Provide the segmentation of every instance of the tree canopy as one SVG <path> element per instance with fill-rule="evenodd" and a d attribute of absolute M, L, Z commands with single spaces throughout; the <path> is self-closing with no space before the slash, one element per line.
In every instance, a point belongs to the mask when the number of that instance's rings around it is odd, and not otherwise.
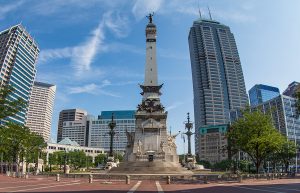
<path fill-rule="evenodd" d="M 271 153 L 281 148 L 285 140 L 285 139 L 273 125 L 272 122 L 271 117 L 262 113 L 261 111 L 243 111 L 243 117 L 239 119 L 232 124 L 232 129 L 229 130 L 227 136 L 230 141 L 235 142 L 231 145 L 234 145 L 236 149 L 238 149 L 248 154 L 254 163 L 256 167 L 257 174 L 261 165 L 264 159 L 268 157 Z"/>
<path fill-rule="evenodd" d="M 31 132 L 29 128 L 21 124 L 16 123 L 8 120 L 4 121 L 3 120 L 10 116 L 14 116 L 18 112 L 22 110 L 27 104 L 20 98 L 16 99 L 12 98 L 13 91 L 14 89 L 10 86 L 0 86 L 0 148 L 0 153 L 3 158 L 10 163 L 17 163 L 17 167 L 25 158 L 29 160 L 34 156 L 38 154 L 46 145 L 46 144 L 42 136 L 34 132 Z M 37 161 L 37 158 L 33 160 Z"/>
<path fill-rule="evenodd" d="M 23 109 L 26 105 L 25 101 L 22 99 L 21 98 L 13 99 L 11 96 L 14 90 L 11 86 L 0 86 L 0 120 L 4 119 L 7 117 L 15 115 L 15 114 Z"/>

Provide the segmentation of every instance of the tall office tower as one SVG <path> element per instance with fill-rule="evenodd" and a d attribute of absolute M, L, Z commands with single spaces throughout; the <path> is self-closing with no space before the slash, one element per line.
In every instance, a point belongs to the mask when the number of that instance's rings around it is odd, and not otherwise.
<path fill-rule="evenodd" d="M 89 147 L 94 147 L 103 148 L 105 152 L 109 152 L 110 146 L 110 137 L 108 134 L 109 130 L 110 130 L 108 125 L 111 121 L 112 113 L 114 113 L 114 119 L 116 122 L 116 127 L 114 130 L 116 133 L 114 137 L 114 146 L 113 146 L 115 151 L 125 151 L 127 144 L 127 138 L 126 131 L 130 132 L 134 132 L 135 130 L 135 111 L 133 110 L 121 110 L 117 111 L 102 111 L 100 117 L 99 115 L 98 120 L 94 120 L 90 122 L 90 126 Z"/>
<path fill-rule="evenodd" d="M 26 103 L 28 105 L 36 73 L 36 63 L 39 52 L 40 51 L 35 41 L 34 40 L 21 24 L 19 24 L 10 28 L 0 32 L 0 85 L 9 85 L 14 88 L 14 92 L 10 96 L 10 100 L 14 100 L 18 98 L 22 98 Z M 28 106 L 14 116 L 9 118 L 9 120 L 14 121 L 21 124 L 25 124 L 27 114 Z"/>
<path fill-rule="evenodd" d="M 46 140 L 44 141 L 48 141 L 50 137 L 51 125 L 55 95 L 56 90 L 56 86 L 54 85 L 49 84 L 40 82 L 34 82 L 34 87 L 33 85 L 32 94 L 29 103 L 28 113 L 26 125 L 31 129 L 29 130 L 39 133 Z"/>
<path fill-rule="evenodd" d="M 69 109 L 65 110 L 62 110 L 59 115 L 58 127 L 57 136 L 57 143 L 61 141 L 63 138 L 62 134 L 63 128 L 63 122 L 66 121 L 76 121 L 81 120 L 87 116 L 87 112 L 85 110 L 77 109 Z"/>
<path fill-rule="evenodd" d="M 295 81 L 289 84 L 287 89 L 283 92 L 283 96 L 284 95 L 292 97 L 295 97 L 296 93 L 296 92 L 300 92 L 300 83 Z"/>
<path fill-rule="evenodd" d="M 249 91 L 250 104 L 251 106 L 255 106 L 263 103 L 280 95 L 280 92 L 278 88 L 266 85 L 260 84 L 256 84 L 256 85 L 252 87 Z"/>
<path fill-rule="evenodd" d="M 210 126 L 221 126 L 229 122 L 229 114 L 231 110 L 243 108 L 248 104 L 248 97 L 246 91 L 242 69 L 236 43 L 233 35 L 231 32 L 229 27 L 213 20 L 199 19 L 195 21 L 190 29 L 188 40 L 189 44 L 191 64 L 193 82 L 194 102 L 195 128 L 195 151 L 197 156 L 201 159 L 207 160 L 211 162 L 216 162 L 220 161 L 218 154 L 214 156 L 208 156 L 206 152 L 209 152 L 208 147 L 205 142 L 201 138 L 205 137 L 205 133 L 221 131 L 217 129 L 210 130 Z M 207 130 L 200 137 L 200 132 L 201 128 L 206 128 Z M 216 147 L 219 151 L 221 147 L 216 142 Z"/>

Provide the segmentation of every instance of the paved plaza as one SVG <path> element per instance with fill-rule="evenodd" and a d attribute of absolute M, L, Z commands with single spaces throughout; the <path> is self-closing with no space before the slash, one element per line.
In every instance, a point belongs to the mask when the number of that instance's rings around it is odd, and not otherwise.
<path fill-rule="evenodd" d="M 132 180 L 129 186 L 127 185 L 124 180 L 113 180 L 109 181 L 96 179 L 90 184 L 86 178 L 73 179 L 75 178 L 63 178 L 57 183 L 54 177 L 30 176 L 29 179 L 6 177 L 8 176 L 0 176 L 0 192 L 49 192 L 47 193 L 56 192 L 90 193 L 131 193 L 136 192 L 140 193 L 145 192 L 156 192 L 160 193 L 167 192 L 169 193 L 174 192 L 178 192 L 186 193 L 190 192 L 209 193 L 248 193 L 252 192 L 259 193 L 293 193 L 300 192 L 300 179 L 280 179 L 268 181 L 266 180 L 248 180 L 241 183 L 232 182 L 220 183 L 222 182 L 205 184 L 201 183 L 188 183 L 172 182 L 172 184 L 166 184 L 166 181 L 146 180 Z"/>

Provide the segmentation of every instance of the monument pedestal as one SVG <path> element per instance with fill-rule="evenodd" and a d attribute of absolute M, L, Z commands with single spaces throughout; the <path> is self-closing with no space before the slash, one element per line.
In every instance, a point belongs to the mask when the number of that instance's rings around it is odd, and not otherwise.
<path fill-rule="evenodd" d="M 124 162 L 119 165 L 119 167 L 113 168 L 110 171 L 110 173 L 117 173 L 136 174 L 191 174 L 193 173 L 185 168 L 183 168 L 179 163 L 173 162 L 169 162 L 154 160 L 153 162 L 145 161 Z"/>

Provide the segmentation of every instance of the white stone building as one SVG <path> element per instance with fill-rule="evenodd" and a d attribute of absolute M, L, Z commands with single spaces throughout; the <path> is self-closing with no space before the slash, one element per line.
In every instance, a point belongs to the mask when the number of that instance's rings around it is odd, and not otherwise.
<path fill-rule="evenodd" d="M 51 123 L 53 111 L 54 102 L 56 89 L 56 86 L 50 84 L 38 82 L 34 82 L 34 85 L 32 91 L 31 97 L 29 103 L 29 104 L 26 127 L 27 125 L 29 127 L 31 131 L 39 133 L 46 140 L 44 141 L 48 141 L 50 137 Z"/>
<path fill-rule="evenodd" d="M 51 154 L 55 152 L 62 151 L 70 152 L 71 151 L 84 151 L 87 156 L 91 156 L 93 159 L 93 163 L 94 161 L 94 159 L 97 155 L 105 153 L 103 148 L 87 147 L 80 146 L 78 143 L 67 138 L 66 138 L 61 141 L 62 142 L 57 143 L 49 142 L 47 144 L 47 148 L 43 151 L 47 153 L 47 161 L 50 153 Z"/>

